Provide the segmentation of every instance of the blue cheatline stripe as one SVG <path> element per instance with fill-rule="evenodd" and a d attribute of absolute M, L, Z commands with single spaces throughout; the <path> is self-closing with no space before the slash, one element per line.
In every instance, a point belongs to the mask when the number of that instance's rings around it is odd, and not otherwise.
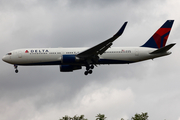
<path fill-rule="evenodd" d="M 77 55 L 63 55 L 62 59 L 63 57 L 63 63 L 68 63 L 75 62 L 76 61 L 75 56 Z"/>
<path fill-rule="evenodd" d="M 117 60 L 104 59 L 100 59 L 98 62 L 98 63 L 95 64 L 123 64 L 134 63 L 131 61 Z M 61 61 L 53 61 L 49 62 L 41 62 L 35 63 L 21 64 L 17 64 L 20 65 L 25 66 L 40 65 L 61 65 Z M 82 65 L 84 65 L 83 62 Z M 79 64 L 81 64 L 80 62 Z"/>
<path fill-rule="evenodd" d="M 97 62 L 100 64 L 123 64 L 134 63 L 132 61 L 128 61 L 120 60 L 115 60 L 105 59 L 101 59 Z"/>

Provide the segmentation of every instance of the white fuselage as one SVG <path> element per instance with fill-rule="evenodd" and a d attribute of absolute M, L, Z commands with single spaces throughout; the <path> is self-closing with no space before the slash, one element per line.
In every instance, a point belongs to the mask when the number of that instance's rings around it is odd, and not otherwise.
<path fill-rule="evenodd" d="M 62 55 L 76 55 L 78 54 L 89 48 L 29 48 L 27 49 L 19 49 L 11 51 L 6 55 L 3 58 L 4 61 L 11 64 L 20 65 L 60 65 L 64 64 L 62 60 Z M 99 55 L 99 59 L 100 58 L 97 64 L 124 64 L 136 62 L 151 59 L 167 55 L 168 55 L 172 52 L 168 52 L 157 54 L 149 54 L 152 52 L 157 49 L 152 48 L 140 47 L 111 47 L 113 48 L 109 48 L 106 52 L 101 55 Z M 75 63 L 72 63 L 73 66 L 75 64 L 80 65 L 84 65 L 83 63 L 79 62 Z M 68 63 L 68 65 L 71 65 L 71 63 Z"/>

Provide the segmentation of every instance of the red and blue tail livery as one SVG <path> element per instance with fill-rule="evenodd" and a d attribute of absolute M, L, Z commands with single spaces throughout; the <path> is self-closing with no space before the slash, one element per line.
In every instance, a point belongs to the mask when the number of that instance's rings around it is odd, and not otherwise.
<path fill-rule="evenodd" d="M 154 34 L 145 44 L 140 47 L 144 47 L 157 48 L 159 48 L 157 49 L 164 47 L 166 44 L 166 42 L 170 33 L 174 20 L 167 20 Z"/>

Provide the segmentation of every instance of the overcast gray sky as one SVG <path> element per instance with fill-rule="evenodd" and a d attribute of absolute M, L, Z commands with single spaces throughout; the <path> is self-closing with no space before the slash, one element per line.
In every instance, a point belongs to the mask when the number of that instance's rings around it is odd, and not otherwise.
<path fill-rule="evenodd" d="M 125 21 L 129 22 L 122 36 L 118 40 L 114 42 L 113 46 L 140 46 L 145 43 L 158 28 L 168 19 L 174 19 L 175 21 L 170 35 L 167 44 L 172 43 L 178 43 L 170 50 L 174 53 L 168 56 L 156 59 L 128 65 L 104 65 L 95 68 L 92 75 L 84 76 L 84 69 L 70 73 L 59 73 L 59 66 L 43 66 L 29 67 L 19 66 L 19 73 L 15 75 L 13 66 L 0 61 L 0 120 L 57 120 L 66 115 L 72 116 L 77 115 L 83 115 L 90 120 L 93 120 L 98 113 L 106 114 L 107 120 L 120 120 L 121 118 L 130 119 L 135 113 L 148 112 L 150 120 L 180 120 L 180 53 L 179 35 L 180 27 L 180 1 L 178 0 L 118 0 L 28 0 L 0 0 L 0 42 L 1 50 L 0 55 L 1 57 L 11 50 L 22 48 L 53 47 L 91 47 L 107 39 L 117 32 L 117 31 Z"/>

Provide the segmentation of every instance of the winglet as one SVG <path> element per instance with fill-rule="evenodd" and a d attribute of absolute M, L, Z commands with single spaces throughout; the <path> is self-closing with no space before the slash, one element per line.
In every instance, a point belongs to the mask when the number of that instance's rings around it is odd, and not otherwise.
<path fill-rule="evenodd" d="M 113 36 L 118 38 L 121 34 L 122 36 L 122 32 L 123 33 L 126 26 L 128 22 L 125 22 L 121 28 L 120 27 L 119 31 Z"/>

